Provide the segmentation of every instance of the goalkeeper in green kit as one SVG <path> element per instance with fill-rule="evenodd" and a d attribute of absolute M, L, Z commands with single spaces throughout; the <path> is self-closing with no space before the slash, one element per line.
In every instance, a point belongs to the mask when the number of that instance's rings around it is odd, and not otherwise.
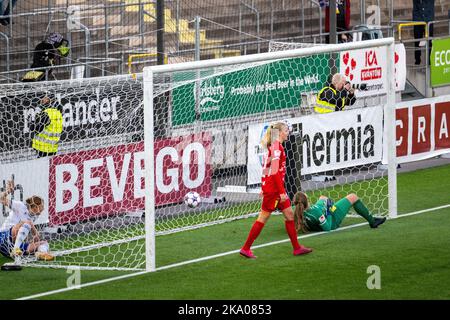
<path fill-rule="evenodd" d="M 314 205 L 310 206 L 307 195 L 302 192 L 297 192 L 294 197 L 294 201 L 295 209 L 294 213 L 296 226 L 297 231 L 301 231 L 305 232 L 310 231 L 329 231 L 337 229 L 349 211 L 351 207 L 361 216 L 368 221 L 371 228 L 376 228 L 387 220 L 385 217 L 373 217 L 367 208 L 357 195 L 352 193 L 341 199 L 335 203 L 330 199 L 325 196 L 321 195 L 319 199 Z"/>

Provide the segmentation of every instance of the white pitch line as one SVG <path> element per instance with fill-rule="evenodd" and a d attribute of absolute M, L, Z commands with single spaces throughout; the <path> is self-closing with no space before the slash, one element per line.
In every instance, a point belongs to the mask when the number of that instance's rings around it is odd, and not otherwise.
<path fill-rule="evenodd" d="M 142 271 L 134 273 L 92 282 L 77 286 L 59 289 L 16 299 L 17 300 L 29 300 L 65 292 L 73 290 L 106 283 L 151 273 L 153 273 L 148 271 Z M 240 249 L 235 250 L 196 259 L 186 261 L 156 268 L 155 272 L 168 269 L 199 262 L 209 260 L 224 256 L 238 253 Z M 297 237 L 298 239 L 302 239 L 320 235 L 332 233 L 367 225 L 367 222 L 347 226 L 328 232 L 317 232 Z M 450 207 L 450 204 L 445 205 L 399 215 L 394 220 L 399 218 L 412 216 L 415 215 L 432 211 L 436 211 Z M 291 241 L 288 239 L 284 239 L 251 247 L 254 249 L 285 243 Z"/>

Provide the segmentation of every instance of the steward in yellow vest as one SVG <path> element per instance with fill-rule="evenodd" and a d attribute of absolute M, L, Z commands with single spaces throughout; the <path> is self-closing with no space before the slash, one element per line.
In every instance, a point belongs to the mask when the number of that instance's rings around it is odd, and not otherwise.
<path fill-rule="evenodd" d="M 356 98 L 353 89 L 351 88 L 350 83 L 346 82 L 345 77 L 339 74 L 335 74 L 332 78 L 331 84 L 328 85 L 321 89 L 317 95 L 316 104 L 314 108 L 315 112 L 321 114 L 328 113 L 336 111 L 342 111 L 346 106 L 355 104 Z"/>
<path fill-rule="evenodd" d="M 38 157 L 50 156 L 56 154 L 58 150 L 58 146 L 61 134 L 63 130 L 63 119 L 61 111 L 56 107 L 50 106 L 37 115 L 34 127 L 34 131 L 37 132 L 32 140 L 32 148 L 36 150 L 38 154 Z"/>

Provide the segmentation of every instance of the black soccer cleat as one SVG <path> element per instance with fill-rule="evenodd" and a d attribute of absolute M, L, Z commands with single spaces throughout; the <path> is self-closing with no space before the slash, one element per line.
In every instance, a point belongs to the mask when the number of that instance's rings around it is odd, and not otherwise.
<path fill-rule="evenodd" d="M 372 228 L 376 228 L 380 225 L 384 223 L 386 221 L 386 217 L 378 218 L 379 217 L 374 217 L 374 221 L 373 222 L 370 226 Z"/>

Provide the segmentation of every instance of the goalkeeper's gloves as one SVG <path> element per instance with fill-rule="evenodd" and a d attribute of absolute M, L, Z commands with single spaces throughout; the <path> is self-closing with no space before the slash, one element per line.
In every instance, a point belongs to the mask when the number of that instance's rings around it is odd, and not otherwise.
<path fill-rule="evenodd" d="M 328 216 L 332 214 L 333 212 L 331 210 L 334 205 L 334 201 L 332 199 L 328 198 L 327 197 L 326 206 L 326 216 Z"/>

